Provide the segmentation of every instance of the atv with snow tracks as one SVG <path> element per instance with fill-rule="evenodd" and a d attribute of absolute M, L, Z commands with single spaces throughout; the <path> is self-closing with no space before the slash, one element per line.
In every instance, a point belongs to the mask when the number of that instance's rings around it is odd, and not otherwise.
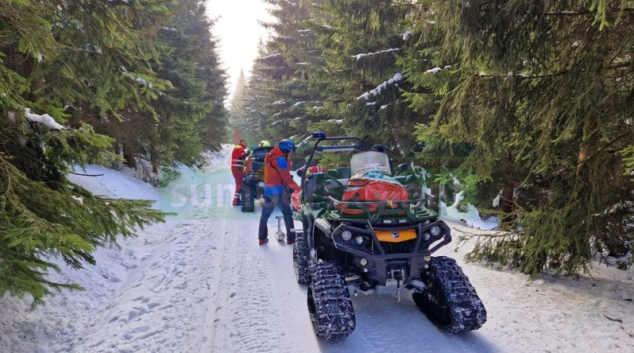
<path fill-rule="evenodd" d="M 316 336 L 326 340 L 334 340 L 348 337 L 354 330 L 357 324 L 350 294 L 392 291 L 399 300 L 402 288 L 411 291 L 413 301 L 430 320 L 445 331 L 456 333 L 479 329 L 486 321 L 486 311 L 475 290 L 454 259 L 442 256 L 434 257 L 433 253 L 451 241 L 450 228 L 429 208 L 428 199 L 416 182 L 414 175 L 391 176 L 388 155 L 378 152 L 365 152 L 359 139 L 352 137 L 326 137 L 324 133 L 312 134 L 316 140 L 306 165 L 310 165 L 318 152 L 351 152 L 350 167 L 343 167 L 302 177 L 299 212 L 304 231 L 298 232 L 293 251 L 293 260 L 298 283 L 308 285 L 307 305 Z"/>

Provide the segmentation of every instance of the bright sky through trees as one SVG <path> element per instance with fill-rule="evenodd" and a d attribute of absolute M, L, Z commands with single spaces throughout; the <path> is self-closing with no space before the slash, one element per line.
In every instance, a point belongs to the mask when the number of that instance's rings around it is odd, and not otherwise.
<path fill-rule="evenodd" d="M 220 57 L 229 77 L 229 93 L 233 94 L 240 70 L 244 70 L 248 78 L 253 61 L 257 56 L 258 43 L 260 39 L 266 40 L 268 34 L 266 29 L 259 25 L 259 21 L 269 21 L 273 19 L 266 10 L 267 4 L 261 0 L 207 0 L 207 14 L 212 19 L 218 19 L 212 30 L 213 35 L 220 39 L 219 48 Z"/>

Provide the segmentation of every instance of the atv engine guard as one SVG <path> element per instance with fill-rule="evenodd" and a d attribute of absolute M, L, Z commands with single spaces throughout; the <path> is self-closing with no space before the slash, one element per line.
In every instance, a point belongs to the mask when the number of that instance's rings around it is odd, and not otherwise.
<path fill-rule="evenodd" d="M 365 259 L 366 264 L 362 266 L 360 262 L 356 262 L 357 268 L 378 285 L 385 285 L 389 279 L 395 278 L 395 271 L 401 271 L 399 277 L 402 283 L 418 277 L 421 271 L 425 269 L 431 258 L 431 254 L 451 241 L 450 229 L 443 221 L 426 224 L 419 223 L 416 227 L 416 242 L 411 252 L 388 253 L 384 244 L 380 243 L 377 233 L 381 231 L 402 231 L 413 228 L 409 225 L 400 227 L 394 226 L 383 228 L 376 227 L 372 228 L 368 227 L 364 228 L 347 224 L 340 225 L 332 232 L 331 237 L 336 248 L 356 256 L 358 260 Z M 347 230 L 353 233 L 353 238 L 358 235 L 365 236 L 371 243 L 355 244 L 353 240 L 344 241 L 340 235 Z M 425 241 L 422 235 L 428 233 L 430 228 L 437 224 L 443 231 L 439 236 L 432 236 Z M 369 246 L 373 249 L 371 253 Z"/>

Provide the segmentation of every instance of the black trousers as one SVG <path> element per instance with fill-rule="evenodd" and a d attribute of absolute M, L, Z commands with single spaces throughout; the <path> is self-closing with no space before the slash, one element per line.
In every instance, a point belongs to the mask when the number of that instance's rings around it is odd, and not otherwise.
<path fill-rule="evenodd" d="M 292 212 L 290 206 L 290 195 L 286 191 L 282 193 L 272 195 L 264 194 L 264 205 L 261 216 L 259 227 L 259 239 L 266 239 L 268 236 L 268 230 L 267 223 L 276 206 L 280 209 L 283 215 L 287 233 L 287 239 L 294 241 L 295 239 L 295 232 L 291 230 L 294 229 L 294 224 L 292 216 Z"/>

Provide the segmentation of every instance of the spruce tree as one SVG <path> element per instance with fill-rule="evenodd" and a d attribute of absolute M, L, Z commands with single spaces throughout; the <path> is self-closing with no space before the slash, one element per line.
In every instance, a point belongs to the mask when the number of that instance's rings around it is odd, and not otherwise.
<path fill-rule="evenodd" d="M 231 129 L 233 131 L 240 134 L 240 138 L 246 138 L 251 144 L 259 140 L 259 136 L 255 131 L 255 122 L 254 115 L 250 112 L 253 108 L 246 107 L 249 101 L 248 83 L 243 70 L 241 70 L 238 79 L 235 90 L 229 105 L 229 117 Z"/>
<path fill-rule="evenodd" d="M 119 112 L 124 108 L 156 114 L 150 103 L 156 98 L 156 91 L 171 86 L 167 81 L 156 78 L 149 63 L 159 59 L 162 49 L 156 45 L 156 31 L 169 16 L 163 0 L 98 2 L 51 1 L 7 1 L 0 3 L 0 110 L 0 133 L 3 143 L 0 149 L 0 218 L 0 292 L 21 296 L 31 294 L 35 304 L 41 303 L 44 296 L 62 288 L 79 289 L 77 285 L 66 283 L 53 283 L 46 279 L 47 271 L 59 268 L 49 260 L 49 256 L 60 256 L 73 267 L 80 268 L 86 263 L 95 263 L 91 253 L 96 247 L 114 243 L 119 235 L 130 236 L 136 228 L 164 218 L 161 212 L 150 208 L 150 201 L 115 200 L 95 196 L 86 190 L 69 182 L 68 176 L 74 164 L 85 165 L 90 163 L 107 164 L 116 158 L 109 150 L 113 140 L 106 136 L 95 134 L 91 126 L 78 122 L 78 117 L 103 116 L 121 118 Z M 62 126 L 72 120 L 74 124 Z"/>
<path fill-rule="evenodd" d="M 196 0 L 188 0 L 179 2 L 169 9 L 175 14 L 166 25 L 159 30 L 157 40 L 167 52 L 156 62 L 151 64 L 158 77 L 171 85 L 156 94 L 149 110 L 134 111 L 128 108 L 118 113 L 123 120 L 96 118 L 89 122 L 99 131 L 116 138 L 117 142 L 124 146 L 124 153 L 130 166 L 135 166 L 135 157 L 151 161 L 154 171 L 158 171 L 158 166 L 172 166 L 175 161 L 190 166 L 201 162 L 200 154 L 203 149 L 218 150 L 225 134 L 226 114 L 223 103 L 226 92 L 224 85 L 224 73 L 219 67 L 215 42 L 210 35 L 211 24 L 206 16 L 203 2 Z M 152 84 L 141 80 L 142 85 L 147 85 L 147 89 L 153 90 Z"/>
<path fill-rule="evenodd" d="M 309 28 L 311 17 L 310 10 L 313 5 L 311 1 L 282 1 L 268 1 L 277 6 L 270 11 L 277 20 L 273 23 L 265 23 L 264 26 L 273 30 L 273 35 L 268 42 L 261 45 L 259 57 L 253 67 L 248 89 L 247 111 L 249 116 L 258 118 L 254 124 L 263 138 L 275 141 L 286 138 L 291 138 L 297 142 L 306 136 L 312 125 L 324 118 L 323 107 L 323 99 L 319 91 L 311 89 L 309 72 L 311 67 L 319 57 L 314 37 Z"/>
<path fill-rule="evenodd" d="M 627 207 L 632 185 L 627 176 L 627 166 L 621 157 L 628 156 L 631 140 L 632 88 L 631 37 L 633 26 L 628 1 L 470 1 L 468 6 L 457 1 L 425 2 L 420 14 L 418 44 L 421 51 L 428 52 L 436 65 L 452 65 L 444 77 L 445 87 L 429 82 L 428 86 L 442 97 L 431 127 L 418 130 L 420 138 L 451 142 L 474 141 L 477 145 L 474 153 L 467 157 L 462 165 L 473 169 L 480 181 L 492 181 L 505 186 L 504 202 L 512 206 L 505 218 L 506 233 L 480 238 L 470 259 L 482 258 L 516 266 L 533 275 L 552 266 L 566 273 L 574 273 L 588 266 L 593 249 L 622 249 L 631 235 L 631 212 Z M 412 105 L 422 107 L 414 95 L 409 97 Z M 432 80 L 418 76 L 412 82 Z"/>
<path fill-rule="evenodd" d="M 397 142 L 410 145 L 413 141 L 411 134 L 414 123 L 420 120 L 416 113 L 412 111 L 402 99 L 401 89 L 409 85 L 403 78 L 403 73 L 395 63 L 408 37 L 403 22 L 414 6 L 409 1 L 376 0 L 368 1 L 346 0 L 327 0 L 314 7 L 314 18 L 318 19 L 312 29 L 317 37 L 324 65 L 311 77 L 327 94 L 326 106 L 331 107 L 334 118 L 343 120 L 343 127 L 346 133 L 365 138 L 371 143 L 383 143 L 394 148 L 395 156 L 401 155 L 401 146 L 396 147 Z"/>

